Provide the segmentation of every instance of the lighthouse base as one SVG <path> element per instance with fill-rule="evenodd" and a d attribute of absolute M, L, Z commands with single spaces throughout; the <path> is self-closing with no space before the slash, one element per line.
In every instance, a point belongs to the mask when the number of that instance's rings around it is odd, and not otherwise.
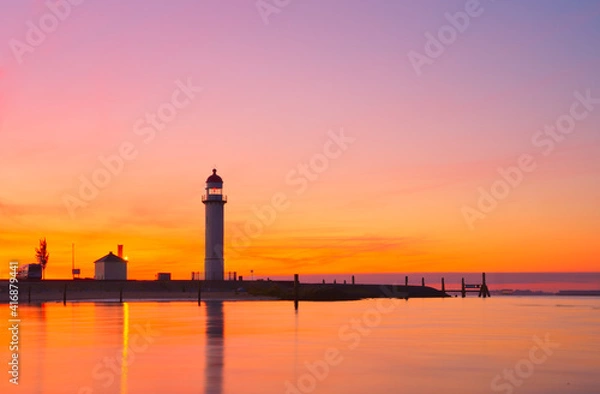
<path fill-rule="evenodd" d="M 206 258 L 205 261 L 205 280 L 224 280 L 224 263 L 223 259 L 215 258 Z"/>

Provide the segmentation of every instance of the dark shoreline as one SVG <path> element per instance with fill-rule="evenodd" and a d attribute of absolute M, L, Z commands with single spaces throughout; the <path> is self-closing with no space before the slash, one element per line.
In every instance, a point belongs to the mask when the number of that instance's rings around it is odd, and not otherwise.
<path fill-rule="evenodd" d="M 42 281 L 18 281 L 19 304 L 63 301 L 66 293 L 66 301 L 139 300 L 184 300 L 197 301 L 200 286 L 202 299 L 254 300 L 294 300 L 294 281 L 203 281 L 181 280 L 160 281 L 152 280 L 105 281 L 85 280 L 44 280 Z M 410 286 L 355 284 L 332 284 L 300 283 L 298 297 L 299 301 L 330 301 L 357 300 L 369 298 L 442 298 L 451 296 L 441 291 L 427 286 Z M 0 303 L 9 303 L 9 282 L 4 280 L 0 282 Z"/>

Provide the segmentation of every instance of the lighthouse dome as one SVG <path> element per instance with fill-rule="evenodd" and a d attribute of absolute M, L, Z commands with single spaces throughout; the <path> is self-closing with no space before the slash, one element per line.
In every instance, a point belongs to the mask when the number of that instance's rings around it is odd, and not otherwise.
<path fill-rule="evenodd" d="M 223 183 L 223 181 L 221 177 L 216 174 L 217 169 L 214 169 L 212 170 L 213 174 L 208 177 L 206 181 L 208 183 Z"/>

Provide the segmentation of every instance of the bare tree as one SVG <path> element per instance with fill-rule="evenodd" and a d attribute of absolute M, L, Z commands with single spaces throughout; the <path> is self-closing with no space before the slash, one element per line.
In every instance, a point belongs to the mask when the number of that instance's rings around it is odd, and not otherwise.
<path fill-rule="evenodd" d="M 46 238 L 42 239 L 40 239 L 39 247 L 35 249 L 36 253 L 36 259 L 41 266 L 42 267 L 43 279 L 45 279 L 45 269 L 49 259 L 49 254 L 47 250 L 47 245 Z"/>

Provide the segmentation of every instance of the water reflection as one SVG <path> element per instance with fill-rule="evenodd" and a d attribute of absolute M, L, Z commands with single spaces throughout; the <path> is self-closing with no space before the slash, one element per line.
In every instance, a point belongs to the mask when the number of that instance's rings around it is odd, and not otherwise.
<path fill-rule="evenodd" d="M 42 303 L 40 304 L 32 304 L 29 311 L 32 314 L 26 318 L 34 319 L 40 323 L 39 338 L 40 347 L 45 349 L 47 345 L 47 341 L 46 304 Z M 35 357 L 31 357 L 34 362 L 34 367 L 36 371 L 39 371 L 39 379 L 34 379 L 35 385 L 35 393 L 44 393 L 44 388 L 43 386 L 45 369 L 44 369 L 46 362 L 44 352 L 38 352 Z"/>
<path fill-rule="evenodd" d="M 373 300 L 337 303 L 306 303 L 296 316 L 289 304 L 280 302 L 205 302 L 200 308 L 194 303 L 130 303 L 126 305 L 79 303 L 19 307 L 22 324 L 22 374 L 17 391 L 5 378 L 0 383 L 0 393 L 73 394 L 158 393 L 245 393 L 278 394 L 286 392 L 341 392 L 349 394 L 372 392 L 441 392 L 451 387 L 461 387 L 463 392 L 490 392 L 491 382 L 499 374 L 520 368 L 529 357 L 533 335 L 543 339 L 548 332 L 551 343 L 561 344 L 544 363 L 535 365 L 535 373 L 523 380 L 522 391 L 536 393 L 597 392 L 600 348 L 597 333 L 600 321 L 599 300 L 590 298 L 497 297 L 486 300 L 413 300 L 398 305 L 392 313 L 382 313 L 379 323 L 369 328 L 378 304 Z M 329 359 L 330 349 L 340 351 L 333 364 Z M 0 338 L 7 344 L 9 331 L 5 328 Z M 531 303 L 542 313 L 532 313 Z M 225 334 L 229 353 L 225 354 Z M 435 371 L 437 379 L 431 379 L 431 371 Z"/>
<path fill-rule="evenodd" d="M 206 340 L 205 385 L 205 394 L 222 394 L 223 390 L 224 344 L 224 322 L 223 301 L 209 301 L 204 304 L 206 313 Z"/>
<path fill-rule="evenodd" d="M 127 387 L 128 373 L 129 359 L 128 361 L 129 353 L 129 304 L 124 302 L 123 307 L 123 320 L 122 324 L 123 328 L 123 345 L 122 350 L 121 373 L 121 385 L 120 394 L 127 394 Z"/>

